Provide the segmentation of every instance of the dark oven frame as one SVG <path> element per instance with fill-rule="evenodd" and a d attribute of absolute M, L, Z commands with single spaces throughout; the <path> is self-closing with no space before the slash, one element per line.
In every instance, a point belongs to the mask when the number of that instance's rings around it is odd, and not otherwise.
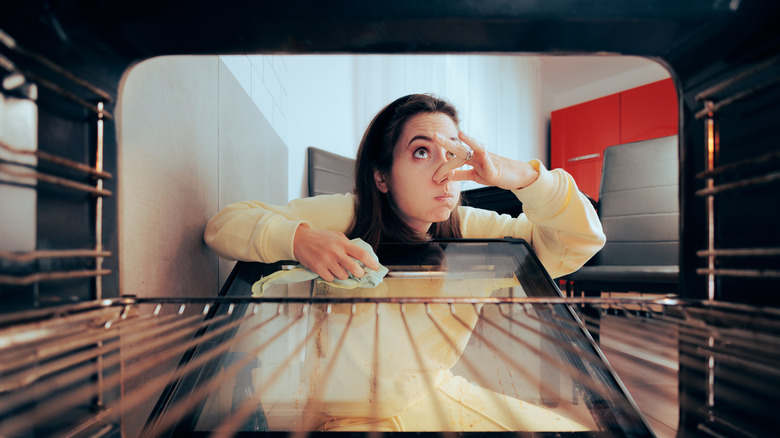
<path fill-rule="evenodd" d="M 407 0 L 376 4 L 354 0 L 262 2 L 232 0 L 209 2 L 136 0 L 123 2 L 30 0 L 4 3 L 0 15 L 2 73 L 17 72 L 39 84 L 37 102 L 41 108 L 37 173 L 46 174 L 47 166 L 64 165 L 89 187 L 64 186 L 79 193 L 40 194 L 37 203 L 38 246 L 34 255 L 1 254 L 0 305 L 7 311 L 37 308 L 40 293 L 61 294 L 63 302 L 120 297 L 116 200 L 116 122 L 113 117 L 123 73 L 136 62 L 156 56 L 179 54 L 285 53 L 464 53 L 623 54 L 653 58 L 669 68 L 679 94 L 681 235 L 680 298 L 770 306 L 780 304 L 780 245 L 778 171 L 780 158 L 771 134 L 780 114 L 778 80 L 780 64 L 780 3 L 773 0 L 735 0 L 561 1 L 521 2 L 460 0 L 425 3 Z M 700 375 L 705 364 L 694 364 L 680 367 L 680 393 L 705 393 Z M 681 398 L 681 431 L 698 423 L 703 407 L 689 398 Z M 51 255 L 63 235 L 94 248 L 92 252 Z M 38 179 L 38 186 L 62 186 L 61 176 Z M 48 279 L 59 271 L 82 274 Z M 30 90 L 19 86 L 9 92 L 23 95 Z"/>

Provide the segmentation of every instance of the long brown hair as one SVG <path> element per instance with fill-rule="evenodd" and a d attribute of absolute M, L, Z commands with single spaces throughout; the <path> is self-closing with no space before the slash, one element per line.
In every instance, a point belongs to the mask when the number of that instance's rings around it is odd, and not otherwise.
<path fill-rule="evenodd" d="M 369 125 L 360 143 L 355 166 L 355 192 L 354 218 L 347 234 L 349 238 L 361 238 L 376 250 L 380 241 L 420 242 L 436 238 L 461 238 L 460 221 L 457 208 L 453 211 L 448 219 L 441 222 L 433 223 L 427 234 L 423 235 L 412 230 L 400 217 L 396 207 L 387 194 L 382 192 L 377 188 L 374 177 L 375 169 L 387 175 L 392 168 L 394 148 L 407 121 L 416 115 L 423 113 L 441 113 L 449 116 L 458 127 L 459 121 L 457 111 L 453 105 L 446 101 L 429 94 L 412 94 L 400 98 L 389 104 L 376 115 Z"/>

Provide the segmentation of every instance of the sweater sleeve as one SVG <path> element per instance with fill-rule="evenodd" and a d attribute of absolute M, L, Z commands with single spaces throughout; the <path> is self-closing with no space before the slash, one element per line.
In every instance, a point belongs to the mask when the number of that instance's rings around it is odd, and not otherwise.
<path fill-rule="evenodd" d="M 512 191 L 523 204 L 523 213 L 516 218 L 489 211 L 465 207 L 461 207 L 463 236 L 467 238 L 497 238 L 510 237 L 521 238 L 527 241 L 552 278 L 561 277 L 577 270 L 603 247 L 606 239 L 596 212 L 588 199 L 579 191 L 573 178 L 560 168 L 548 172 L 537 159 L 530 163 L 541 172 L 536 181 L 524 188 Z"/>
<path fill-rule="evenodd" d="M 269 263 L 281 260 L 294 260 L 293 251 L 293 239 L 299 225 L 306 222 L 311 228 L 342 232 L 346 232 L 354 214 L 354 197 L 350 194 L 343 195 L 327 195 L 297 199 L 284 206 L 277 206 L 257 201 L 245 201 L 231 204 L 222 209 L 207 223 L 204 234 L 204 242 L 220 256 L 229 259 Z"/>

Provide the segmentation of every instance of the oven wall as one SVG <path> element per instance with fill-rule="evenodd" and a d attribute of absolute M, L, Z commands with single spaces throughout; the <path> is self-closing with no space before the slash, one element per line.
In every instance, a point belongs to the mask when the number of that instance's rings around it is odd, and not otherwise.
<path fill-rule="evenodd" d="M 219 209 L 232 202 L 249 199 L 259 199 L 280 203 L 286 202 L 288 157 L 287 147 L 260 110 L 218 56 L 181 56 L 149 59 L 127 71 L 120 88 L 118 172 L 119 180 L 120 289 L 124 295 L 178 297 L 215 296 L 235 263 L 220 259 L 204 245 L 202 235 L 206 223 Z M 161 388 L 139 407 L 123 413 L 122 426 L 125 436 L 136 436 L 146 422 L 161 392 Z M 124 391 L 130 393 L 157 376 L 172 372 L 178 363 L 178 358 L 158 365 L 154 371 L 124 381 Z M 122 362 L 126 370 L 132 369 L 133 362 Z"/>
<path fill-rule="evenodd" d="M 222 207 L 239 200 L 256 199 L 285 204 L 287 197 L 288 149 L 260 110 L 219 57 L 182 56 L 150 59 L 137 65 L 126 74 L 120 92 L 119 139 L 119 210 L 121 286 L 122 293 L 143 296 L 213 296 L 218 292 L 234 263 L 218 259 L 203 243 L 202 235 L 206 222 Z"/>

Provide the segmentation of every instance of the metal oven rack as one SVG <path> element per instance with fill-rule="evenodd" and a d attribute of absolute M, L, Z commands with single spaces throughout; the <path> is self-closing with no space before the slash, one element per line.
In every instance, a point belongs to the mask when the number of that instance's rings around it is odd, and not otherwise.
<path fill-rule="evenodd" d="M 556 298 L 552 297 L 430 298 L 345 298 L 321 297 L 176 299 L 127 297 L 5 315 L 0 320 L 0 436 L 121 436 L 122 423 L 150 403 L 156 404 L 139 436 L 224 436 L 258 434 L 305 436 L 312 433 L 291 407 L 273 399 L 274 387 L 295 370 L 295 362 L 317 339 L 313 315 L 318 312 L 326 321 L 339 315 L 357 319 L 361 306 L 378 319 L 392 311 L 427 316 L 434 324 L 442 318 L 431 309 L 443 308 L 457 319 L 462 305 L 478 317 L 469 348 L 481 348 L 481 355 L 496 355 L 507 368 L 504 376 L 527 376 L 538 393 L 557 393 L 558 400 L 545 403 L 542 396 L 532 402 L 573 413 L 591 412 L 579 421 L 591 421 L 592 432 L 567 434 L 573 436 L 651 436 L 630 414 L 635 408 L 630 396 L 615 398 L 611 391 L 625 391 L 589 335 L 579 312 L 587 306 L 602 311 L 602 328 L 609 319 L 628 321 L 627 326 L 652 338 L 653 333 L 676 333 L 676 339 L 660 340 L 679 344 L 679 364 L 707 363 L 717 372 L 718 388 L 729 400 L 727 408 L 710 411 L 698 430 L 717 436 L 768 436 L 779 424 L 772 412 L 780 397 L 776 390 L 780 381 L 780 310 L 710 301 L 689 301 L 667 298 Z M 492 373 L 479 374 L 479 363 L 471 363 L 477 385 L 490 386 L 496 378 Z M 553 363 L 573 379 L 550 380 L 542 371 Z M 282 342 L 291 353 L 284 357 L 263 354 L 275 342 Z M 416 343 L 408 328 L 395 336 Z M 335 378 L 327 365 L 319 383 Z M 145 374 L 150 376 L 132 387 L 127 383 Z M 230 406 L 215 416 L 215 403 Z M 254 347 L 235 353 L 249 339 Z M 543 358 L 531 363 L 522 352 Z M 225 390 L 234 394 L 214 403 Z M 98 367 L 102 372 L 100 385 L 94 380 Z M 550 436 L 567 436 L 566 432 L 551 431 Z M 172 361 L 179 363 L 169 370 L 164 365 Z M 680 398 L 704 396 L 688 392 Z M 336 352 L 342 343 L 333 337 Z M 529 332 L 536 341 L 528 342 Z"/>
<path fill-rule="evenodd" d="M 726 70 L 705 83 L 696 85 L 690 93 L 691 120 L 702 121 L 689 125 L 703 131 L 701 137 L 688 135 L 688 139 L 701 138 L 704 144 L 692 142 L 682 151 L 690 155 L 687 182 L 689 189 L 682 192 L 686 218 L 682 226 L 685 235 L 683 255 L 687 265 L 683 271 L 691 275 L 681 285 L 681 296 L 765 306 L 776 309 L 780 302 L 780 221 L 780 158 L 776 134 L 778 102 L 780 98 L 780 58 L 775 54 L 753 55 L 754 60 Z M 763 404 L 770 399 L 760 397 L 750 398 L 751 388 L 725 377 L 731 375 L 739 378 L 754 371 L 717 352 L 710 352 L 697 360 L 686 363 L 681 360 L 679 374 L 680 392 L 689 396 L 680 399 L 681 428 L 705 431 L 714 436 L 745 436 L 736 425 L 750 421 L 762 422 L 772 417 Z M 777 322 L 758 323 L 759 317 L 744 316 L 747 322 L 767 327 Z M 777 382 L 775 377 L 765 380 L 775 390 Z M 765 377 L 777 376 L 774 370 L 769 372 Z M 707 339 L 707 345 L 717 341 Z M 740 345 L 736 341 L 730 348 Z"/>
<path fill-rule="evenodd" d="M 780 229 L 778 219 L 778 196 L 780 184 L 780 154 L 775 133 L 777 103 L 780 98 L 780 57 L 775 56 L 733 72 L 727 77 L 695 94 L 695 100 L 702 108 L 695 113 L 695 119 L 703 121 L 704 137 L 704 170 L 695 176 L 705 184 L 694 193 L 705 201 L 705 214 L 706 246 L 695 253 L 706 264 L 695 271 L 706 278 L 706 297 L 711 300 L 722 300 L 777 305 L 780 301 L 777 288 L 780 284 Z"/>
<path fill-rule="evenodd" d="M 104 296 L 103 279 L 115 272 L 116 262 L 104 243 L 104 220 L 108 213 L 108 224 L 113 222 L 115 206 L 105 207 L 104 202 L 113 196 L 113 174 L 104 167 L 104 144 L 114 142 L 112 109 L 115 98 L 110 93 L 20 44 L 10 35 L 0 30 L 0 76 L 2 80 L 0 107 L 0 186 L 4 206 L 0 211 L 4 225 L 0 246 L 0 297 L 5 311 L 25 309 L 116 296 L 115 287 Z"/>

